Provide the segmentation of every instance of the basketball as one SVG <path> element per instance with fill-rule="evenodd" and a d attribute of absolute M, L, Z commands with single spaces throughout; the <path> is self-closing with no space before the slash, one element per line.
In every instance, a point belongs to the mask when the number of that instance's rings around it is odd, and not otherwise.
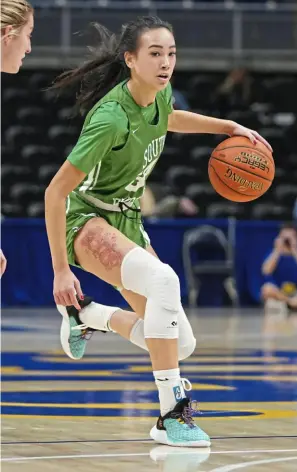
<path fill-rule="evenodd" d="M 255 146 L 247 137 L 235 136 L 223 141 L 215 148 L 211 155 L 208 166 L 208 173 L 210 181 L 216 192 L 226 199 L 236 202 L 246 202 L 254 200 L 263 195 L 270 187 L 275 175 L 275 166 L 272 154 L 266 146 L 259 141 Z"/>

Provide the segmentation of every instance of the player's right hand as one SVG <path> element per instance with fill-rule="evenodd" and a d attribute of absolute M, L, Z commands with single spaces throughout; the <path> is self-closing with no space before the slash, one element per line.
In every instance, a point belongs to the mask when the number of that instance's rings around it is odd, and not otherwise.
<path fill-rule="evenodd" d="M 0 276 L 1 278 L 4 273 L 6 269 L 7 263 L 6 257 L 4 255 L 1 249 L 0 250 Z"/>
<path fill-rule="evenodd" d="M 84 298 L 79 281 L 73 273 L 68 268 L 58 272 L 55 272 L 53 293 L 55 301 L 57 305 L 68 306 L 74 305 L 79 311 L 81 308 L 76 298 L 82 299 Z"/>

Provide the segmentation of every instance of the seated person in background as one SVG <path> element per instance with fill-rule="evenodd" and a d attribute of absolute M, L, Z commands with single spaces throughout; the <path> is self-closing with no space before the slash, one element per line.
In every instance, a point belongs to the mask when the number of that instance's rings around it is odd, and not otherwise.
<path fill-rule="evenodd" d="M 195 203 L 190 199 L 184 196 L 176 196 L 172 194 L 168 194 L 163 185 L 155 184 L 151 184 L 145 188 L 145 190 L 140 202 L 143 217 L 173 218 L 184 217 L 195 217 L 199 212 L 199 210 Z"/>
<path fill-rule="evenodd" d="M 213 98 L 221 110 L 233 108 L 244 109 L 248 108 L 251 102 L 252 98 L 252 90 L 253 80 L 249 72 L 246 68 L 242 67 L 232 69 L 219 86 L 215 92 Z"/>
<path fill-rule="evenodd" d="M 297 310 L 297 227 L 292 224 L 285 224 L 281 229 L 279 234 L 275 240 L 273 249 L 263 262 L 262 269 L 262 274 L 264 278 L 264 283 L 261 289 L 262 298 L 265 303 L 265 308 L 269 311 L 285 313 L 287 308 Z"/>

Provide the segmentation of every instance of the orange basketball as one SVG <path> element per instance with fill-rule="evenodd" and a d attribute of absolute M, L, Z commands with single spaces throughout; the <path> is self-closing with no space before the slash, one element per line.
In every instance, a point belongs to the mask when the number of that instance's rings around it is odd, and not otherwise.
<path fill-rule="evenodd" d="M 208 173 L 210 181 L 217 193 L 229 200 L 236 202 L 245 202 L 255 200 L 264 194 L 270 187 L 275 175 L 275 166 L 272 154 L 266 146 L 259 142 L 255 146 L 247 137 L 235 136 L 222 141 L 213 151 L 208 164 Z"/>

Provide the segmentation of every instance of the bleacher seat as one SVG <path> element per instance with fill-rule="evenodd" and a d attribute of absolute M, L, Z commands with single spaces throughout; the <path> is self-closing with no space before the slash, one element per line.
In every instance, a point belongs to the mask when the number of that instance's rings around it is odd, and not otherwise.
<path fill-rule="evenodd" d="M 277 205 L 274 203 L 256 203 L 253 207 L 251 213 L 251 218 L 259 220 L 290 220 L 292 216 L 292 210 L 282 205 Z"/>
<path fill-rule="evenodd" d="M 165 175 L 165 182 L 171 190 L 175 195 L 183 195 L 187 187 L 192 184 L 197 183 L 199 179 L 199 170 L 192 167 L 184 166 L 173 166 L 168 169 Z"/>
<path fill-rule="evenodd" d="M 34 167 L 38 167 L 44 164 L 49 163 L 58 162 L 57 151 L 54 147 L 49 146 L 29 144 L 23 147 L 21 155 L 23 159 L 26 164 Z"/>
<path fill-rule="evenodd" d="M 294 184 L 283 184 L 276 186 L 274 192 L 276 200 L 279 204 L 284 206 L 293 208 L 293 205 L 297 196 L 297 183 Z"/>
<path fill-rule="evenodd" d="M 45 186 L 44 187 L 37 183 L 33 184 L 25 183 L 16 183 L 11 186 L 9 194 L 12 203 L 21 204 L 27 208 L 29 204 L 33 201 L 42 201 L 44 197 Z"/>
<path fill-rule="evenodd" d="M 209 218 L 227 218 L 232 216 L 238 219 L 243 219 L 243 218 L 247 219 L 248 214 L 247 205 L 229 202 L 220 202 L 218 203 L 213 203 L 209 205 L 206 212 L 206 216 Z"/>

